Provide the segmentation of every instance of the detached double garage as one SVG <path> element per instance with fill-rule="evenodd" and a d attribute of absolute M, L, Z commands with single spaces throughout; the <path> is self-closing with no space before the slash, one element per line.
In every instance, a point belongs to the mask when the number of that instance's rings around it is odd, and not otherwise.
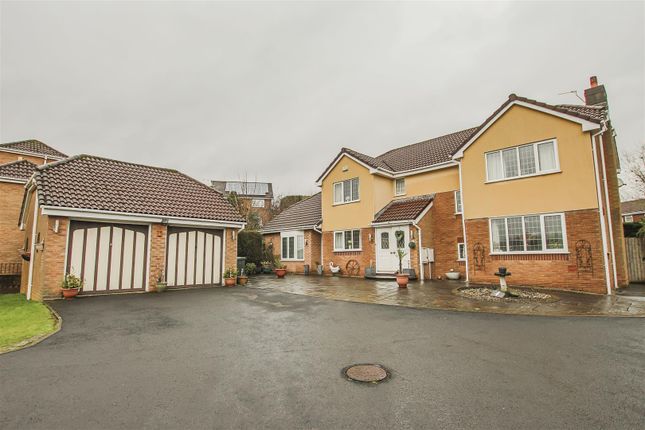
<path fill-rule="evenodd" d="M 206 185 L 174 170 L 140 165 L 85 155 L 81 155 L 37 168 L 27 184 L 19 223 L 25 233 L 21 290 L 28 298 L 37 300 L 61 297 L 61 283 L 66 274 L 74 274 L 83 280 L 82 295 L 154 291 L 159 278 L 165 279 L 169 287 L 176 288 L 221 285 L 224 268 L 235 266 L 237 254 L 237 231 L 244 227 L 244 220 L 236 209 L 218 192 Z"/>
<path fill-rule="evenodd" d="M 149 283 L 148 276 L 149 256 L 149 227 L 145 225 L 113 224 L 79 221 L 71 221 L 65 271 L 84 279 L 83 294 L 115 292 L 143 291 Z M 189 287 L 219 285 L 221 281 L 224 254 L 223 243 L 224 229 L 200 229 L 181 227 L 168 227 L 167 232 L 164 273 L 169 287 Z"/>

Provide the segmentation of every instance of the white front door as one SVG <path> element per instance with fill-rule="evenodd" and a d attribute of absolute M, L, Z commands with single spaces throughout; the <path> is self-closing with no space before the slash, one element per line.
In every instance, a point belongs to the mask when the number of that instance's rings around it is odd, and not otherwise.
<path fill-rule="evenodd" d="M 399 270 L 399 261 L 397 251 L 400 247 L 404 250 L 406 254 L 403 259 L 403 268 L 410 268 L 409 245 L 409 230 L 408 226 L 396 226 L 398 227 L 376 228 L 376 271 L 380 273 L 393 273 Z"/>

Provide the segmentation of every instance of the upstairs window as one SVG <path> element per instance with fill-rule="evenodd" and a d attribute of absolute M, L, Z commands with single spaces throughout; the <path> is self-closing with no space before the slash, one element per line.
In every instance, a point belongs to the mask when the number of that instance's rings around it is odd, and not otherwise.
<path fill-rule="evenodd" d="M 405 182 L 405 178 L 399 178 L 395 180 L 395 195 L 398 196 L 403 195 L 406 193 Z"/>
<path fill-rule="evenodd" d="M 252 207 L 255 208 L 263 208 L 265 207 L 265 203 L 264 200 L 260 199 L 253 199 L 252 202 Z"/>
<path fill-rule="evenodd" d="M 487 182 L 496 181 L 556 172 L 559 170 L 559 163 L 557 155 L 557 144 L 555 140 L 549 140 L 547 141 L 539 142 L 487 153 L 485 154 L 486 160 Z"/>
<path fill-rule="evenodd" d="M 349 203 L 354 202 L 359 200 L 359 178 L 354 178 L 339 182 L 333 183 L 333 200 L 334 204 L 338 204 Z"/>

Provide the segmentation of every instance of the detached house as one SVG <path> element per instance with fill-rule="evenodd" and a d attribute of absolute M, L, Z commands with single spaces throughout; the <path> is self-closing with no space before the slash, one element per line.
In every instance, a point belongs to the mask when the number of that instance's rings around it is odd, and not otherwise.
<path fill-rule="evenodd" d="M 34 172 L 37 166 L 50 162 L 61 160 L 68 156 L 37 140 L 26 140 L 17 142 L 0 144 L 0 284 L 0 291 L 17 291 L 20 285 L 21 259 L 19 251 L 23 244 L 24 233 L 18 227 L 18 219 L 25 185 Z"/>
<path fill-rule="evenodd" d="M 257 214 L 261 226 L 266 224 L 271 218 L 272 213 L 271 211 L 273 198 L 274 196 L 272 183 L 241 181 L 225 181 L 213 180 L 211 183 L 212 188 L 227 197 L 233 194 L 237 197 L 241 211 L 246 214 L 248 222 L 248 215 L 252 213 Z"/>
<path fill-rule="evenodd" d="M 398 269 L 397 249 L 405 249 L 404 268 L 414 271 L 421 280 L 443 278 L 448 271 L 458 271 L 464 279 L 477 283 L 497 283 L 496 270 L 502 265 L 512 272 L 509 284 L 539 286 L 608 294 L 628 283 L 617 180 L 618 158 L 604 86 L 598 85 L 594 77 L 585 93 L 586 105 L 551 105 L 512 94 L 491 116 L 478 126 L 395 149 L 374 157 L 348 148 L 342 149 L 316 181 L 321 188 L 322 240 L 321 262 L 326 266 L 331 261 L 346 275 L 364 276 L 368 266 L 381 274 L 390 274 Z"/>
<path fill-rule="evenodd" d="M 143 291 L 154 291 L 158 277 L 164 276 L 170 288 L 221 285 L 224 267 L 235 267 L 237 254 L 237 232 L 245 226 L 239 213 L 223 196 L 210 187 L 175 170 L 135 164 L 87 155 L 80 155 L 38 167 L 26 186 L 20 216 L 20 227 L 24 232 L 24 252 L 28 260 L 23 263 L 21 290 L 30 299 L 60 298 L 60 283 L 66 273 L 76 274 L 85 282 L 80 294 L 104 294 Z"/>

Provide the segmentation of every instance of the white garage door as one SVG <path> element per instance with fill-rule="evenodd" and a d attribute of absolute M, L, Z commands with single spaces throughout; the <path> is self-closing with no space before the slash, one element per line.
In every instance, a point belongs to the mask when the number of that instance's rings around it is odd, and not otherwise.
<path fill-rule="evenodd" d="M 170 227 L 168 231 L 166 270 L 167 286 L 174 287 L 205 286 L 217 285 L 221 284 L 222 250 L 222 230 L 196 229 L 188 228 Z"/>
<path fill-rule="evenodd" d="M 146 277 L 148 226 L 96 223 L 72 221 L 70 231 L 67 260 L 67 272 L 80 277 L 84 282 L 82 293 L 96 293 L 144 290 Z"/>

